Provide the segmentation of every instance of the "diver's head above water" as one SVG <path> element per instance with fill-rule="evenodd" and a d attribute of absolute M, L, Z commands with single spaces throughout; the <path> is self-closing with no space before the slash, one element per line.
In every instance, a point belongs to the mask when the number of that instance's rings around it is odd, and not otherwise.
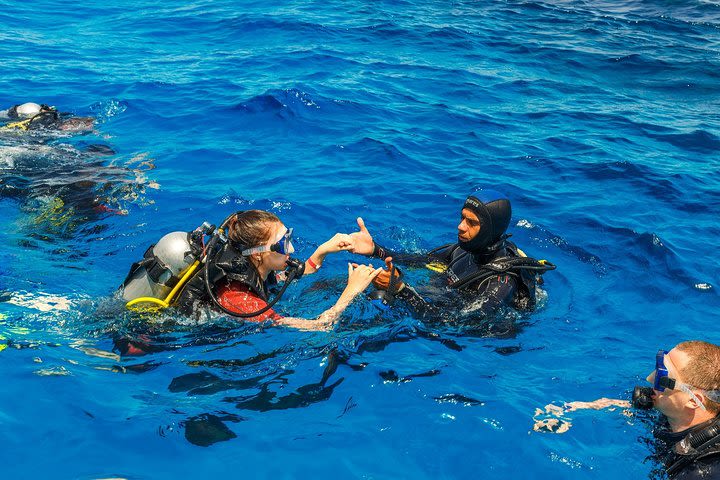
<path fill-rule="evenodd" d="M 228 222 L 228 239 L 235 248 L 254 265 L 260 275 L 264 279 L 273 271 L 281 271 L 286 269 L 289 255 L 295 251 L 292 242 L 292 229 L 287 229 L 277 216 L 269 212 L 258 210 L 250 210 L 236 213 Z"/>
<path fill-rule="evenodd" d="M 481 190 L 467 197 L 461 212 L 461 220 L 458 226 L 458 242 L 461 248 L 472 253 L 483 253 L 491 246 L 499 241 L 509 226 L 512 212 L 509 199 L 501 193 L 491 190 Z"/>

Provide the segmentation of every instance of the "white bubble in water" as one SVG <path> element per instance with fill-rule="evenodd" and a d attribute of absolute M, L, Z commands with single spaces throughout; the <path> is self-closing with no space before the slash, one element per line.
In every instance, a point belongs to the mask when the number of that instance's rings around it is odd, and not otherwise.
<path fill-rule="evenodd" d="M 516 225 L 518 227 L 531 229 L 535 227 L 534 226 L 530 221 L 523 219 L 522 219 L 518 221 Z"/>

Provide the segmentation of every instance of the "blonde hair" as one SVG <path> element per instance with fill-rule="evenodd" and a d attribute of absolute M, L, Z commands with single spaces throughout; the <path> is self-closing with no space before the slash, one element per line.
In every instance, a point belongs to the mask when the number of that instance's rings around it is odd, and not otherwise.
<path fill-rule="evenodd" d="M 675 348 L 687 354 L 689 358 L 687 365 L 679 371 L 686 383 L 701 390 L 713 390 L 720 391 L 720 346 L 715 345 L 707 342 L 695 340 L 680 343 Z M 716 414 L 720 411 L 720 403 L 708 399 L 706 395 L 705 406 L 709 412 Z"/>

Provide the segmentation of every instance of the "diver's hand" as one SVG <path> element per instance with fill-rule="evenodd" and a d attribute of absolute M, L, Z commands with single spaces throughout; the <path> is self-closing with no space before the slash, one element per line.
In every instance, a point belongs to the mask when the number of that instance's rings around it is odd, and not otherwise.
<path fill-rule="evenodd" d="M 366 227 L 362 218 L 358 216 L 357 221 L 360 230 L 351 234 L 354 244 L 354 253 L 370 256 L 373 253 L 375 246 L 373 239 Z"/>
<path fill-rule="evenodd" d="M 352 236 L 348 234 L 337 233 L 329 240 L 319 246 L 316 252 L 324 256 L 330 253 L 335 253 L 341 251 L 352 251 L 354 248 L 354 242 Z"/>
<path fill-rule="evenodd" d="M 348 264 L 348 282 L 345 291 L 353 297 L 365 290 L 372 282 L 375 277 L 382 272 L 382 268 L 375 269 L 372 265 L 360 265 L 352 263 L 354 264 Z"/>
<path fill-rule="evenodd" d="M 318 329 L 330 330 L 338 320 L 341 314 L 354 299 L 356 297 L 369 286 L 372 281 L 382 270 L 382 268 L 375 269 L 372 265 L 368 265 L 348 264 L 348 282 L 346 287 L 337 301 L 334 306 L 324 312 L 319 316 L 316 325 Z"/>
<path fill-rule="evenodd" d="M 335 253 L 341 251 L 353 251 L 353 246 L 354 244 L 351 235 L 338 233 L 330 239 L 319 246 L 306 262 L 305 267 L 305 274 L 311 274 L 316 272 L 321 266 L 326 256 L 331 253 Z"/>
<path fill-rule="evenodd" d="M 381 271 L 373 280 L 372 282 L 375 287 L 381 290 L 389 290 L 392 266 L 392 257 L 388 257 L 385 259 L 386 269 Z M 404 283 L 400 280 L 401 276 L 400 270 L 396 268 L 394 272 L 395 282 L 395 290 L 398 292 L 404 288 Z"/>

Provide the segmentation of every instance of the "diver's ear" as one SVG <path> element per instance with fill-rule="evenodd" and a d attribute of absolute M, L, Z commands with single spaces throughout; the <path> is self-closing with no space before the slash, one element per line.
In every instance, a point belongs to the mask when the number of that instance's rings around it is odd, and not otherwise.
<path fill-rule="evenodd" d="M 685 405 L 686 407 L 694 410 L 699 408 L 701 409 L 705 409 L 704 405 L 706 401 L 706 397 L 703 391 L 698 390 L 693 392 L 695 395 L 695 397 L 689 396 L 688 400 Z"/>

